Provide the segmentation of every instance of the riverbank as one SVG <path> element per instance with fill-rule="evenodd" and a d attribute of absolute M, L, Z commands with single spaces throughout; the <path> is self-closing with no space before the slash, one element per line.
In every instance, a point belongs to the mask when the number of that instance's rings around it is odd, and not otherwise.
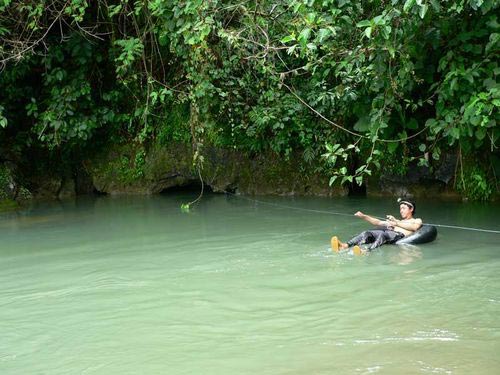
<path fill-rule="evenodd" d="M 359 196 L 377 197 L 392 196 L 430 197 L 448 200 L 463 200 L 462 196 L 453 187 L 455 168 L 454 158 L 444 158 L 440 166 L 432 171 L 428 168 L 420 167 L 410 168 L 408 173 L 403 175 L 386 172 L 369 177 L 362 186 L 351 184 L 329 186 L 328 171 L 317 166 L 306 164 L 300 156 L 284 158 L 272 153 L 251 155 L 232 150 L 213 147 L 207 147 L 204 151 L 200 171 L 193 163 L 191 146 L 187 144 L 178 143 L 167 146 L 155 145 L 148 149 L 128 144 L 124 144 L 105 149 L 81 159 L 79 163 L 71 163 L 70 167 L 50 170 L 46 165 L 29 166 L 6 164 L 2 167 L 0 210 L 12 209 L 27 201 L 61 199 L 82 195 L 100 194 L 119 195 L 129 194 L 146 195 L 166 193 L 173 190 L 201 190 L 218 193 L 227 192 L 244 195 L 314 196 L 322 197 Z"/>

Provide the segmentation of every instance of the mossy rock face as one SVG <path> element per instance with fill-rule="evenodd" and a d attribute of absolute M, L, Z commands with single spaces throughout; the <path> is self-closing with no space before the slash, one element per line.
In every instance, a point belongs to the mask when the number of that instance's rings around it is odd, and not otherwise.
<path fill-rule="evenodd" d="M 273 154 L 264 154 L 253 158 L 249 158 L 235 152 L 224 152 L 218 161 L 206 169 L 205 173 L 211 183 L 212 189 L 216 191 L 235 190 L 241 194 L 260 195 L 322 195 L 326 196 L 335 195 L 345 195 L 345 189 L 334 189 L 329 187 L 327 178 L 311 173 L 300 171 L 300 161 L 294 159 L 284 160 Z"/>
<path fill-rule="evenodd" d="M 181 186 L 189 183 L 189 181 L 198 179 L 197 174 L 192 162 L 192 154 L 191 147 L 185 144 L 173 144 L 167 147 L 157 145 L 150 150 L 147 155 L 146 162 L 144 166 L 144 181 L 148 186 L 149 193 L 159 193 L 164 190 L 176 186 Z"/>
<path fill-rule="evenodd" d="M 86 168 L 97 191 L 110 194 L 151 194 L 158 193 L 169 187 L 182 184 L 183 180 L 196 178 L 194 170 L 191 166 L 191 158 L 189 148 L 180 144 L 169 148 L 156 146 L 146 152 L 145 148 L 128 144 L 117 146 L 110 150 L 102 153 L 91 160 L 85 162 Z"/>
<path fill-rule="evenodd" d="M 0 202 L 0 212 L 15 210 L 19 208 L 20 207 L 19 203 L 13 200 L 9 199 L 1 199 Z"/>
<path fill-rule="evenodd" d="M 13 170 L 15 170 L 15 166 L 9 163 L 0 164 L 0 211 L 12 210 L 19 208 L 22 203 L 32 199 L 32 193 L 27 189 L 19 184 L 16 180 Z"/>
<path fill-rule="evenodd" d="M 452 199 L 460 199 L 460 195 L 451 188 L 448 183 L 452 179 L 455 166 L 455 158 L 447 156 L 433 173 L 428 167 L 412 165 L 405 175 L 399 175 L 387 173 L 383 171 L 369 178 L 367 184 L 367 196 L 384 196 L 413 197 L 417 198 L 424 197 L 444 197 Z"/>
<path fill-rule="evenodd" d="M 137 172 L 134 163 L 137 150 L 133 145 L 121 145 L 102 152 L 91 160 L 84 161 L 84 164 L 89 175 L 96 190 L 100 192 L 112 194 L 127 193 L 145 193 L 140 172 Z"/>
<path fill-rule="evenodd" d="M 243 194 L 266 195 L 312 195 L 323 196 L 346 195 L 345 188 L 330 188 L 326 177 L 300 171 L 300 161 L 292 159 L 285 160 L 273 154 L 264 154 L 252 158 L 236 151 L 211 147 L 207 147 L 202 150 L 204 161 L 201 173 L 205 184 L 215 192 L 231 191 Z M 191 146 L 186 144 L 171 144 L 167 146 L 156 145 L 147 151 L 130 145 L 118 146 L 86 163 L 88 171 L 95 187 L 99 191 L 111 194 L 155 194 L 172 187 L 186 185 L 199 179 L 198 173 L 193 163 Z"/>
<path fill-rule="evenodd" d="M 14 200 L 16 196 L 16 184 L 9 167 L 3 163 L 0 167 L 0 200 Z"/>
<path fill-rule="evenodd" d="M 63 181 L 62 177 L 56 176 L 45 176 L 41 177 L 37 177 L 35 183 L 36 187 L 34 190 L 34 194 L 37 199 L 45 200 L 48 199 L 55 199 L 59 198 L 58 193 L 61 189 Z"/>
<path fill-rule="evenodd" d="M 6 163 L 4 164 L 0 164 L 0 200 L 22 202 L 29 200 L 33 198 L 33 194 L 25 187 L 20 184 L 17 180 L 15 172 L 16 166 L 10 163 Z"/>

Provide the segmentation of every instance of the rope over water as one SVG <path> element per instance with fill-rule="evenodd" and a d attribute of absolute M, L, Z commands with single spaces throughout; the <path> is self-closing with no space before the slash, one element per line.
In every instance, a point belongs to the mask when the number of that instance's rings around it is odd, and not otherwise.
<path fill-rule="evenodd" d="M 284 209 L 288 209 L 307 212 L 323 214 L 332 215 L 351 217 L 354 215 L 350 214 L 332 211 L 309 209 L 304 208 L 285 205 L 278 204 L 254 199 L 235 194 L 227 191 L 225 191 L 226 194 L 242 199 L 252 202 Z M 422 225 L 431 225 L 436 227 L 440 227 L 454 229 L 474 231 L 490 233 L 500 234 L 500 230 L 485 229 L 469 227 L 449 225 L 443 224 L 425 223 Z M 374 216 L 373 217 L 381 220 L 385 220 L 385 218 Z"/>

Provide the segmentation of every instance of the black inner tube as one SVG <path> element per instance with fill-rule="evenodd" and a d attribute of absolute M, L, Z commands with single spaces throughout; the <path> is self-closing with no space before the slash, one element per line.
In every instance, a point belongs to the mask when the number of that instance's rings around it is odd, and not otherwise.
<path fill-rule="evenodd" d="M 421 244 L 431 242 L 435 240 L 437 236 L 437 228 L 432 225 L 428 225 L 424 224 L 421 228 L 414 233 L 395 242 L 395 244 Z"/>

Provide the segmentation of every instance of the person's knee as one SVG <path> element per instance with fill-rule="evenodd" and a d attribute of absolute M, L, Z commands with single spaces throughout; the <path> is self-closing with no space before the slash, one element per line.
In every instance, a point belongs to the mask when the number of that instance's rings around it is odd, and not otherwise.
<path fill-rule="evenodd" d="M 366 231 L 362 232 L 363 243 L 368 243 L 372 242 L 377 239 L 376 238 L 371 231 Z"/>

